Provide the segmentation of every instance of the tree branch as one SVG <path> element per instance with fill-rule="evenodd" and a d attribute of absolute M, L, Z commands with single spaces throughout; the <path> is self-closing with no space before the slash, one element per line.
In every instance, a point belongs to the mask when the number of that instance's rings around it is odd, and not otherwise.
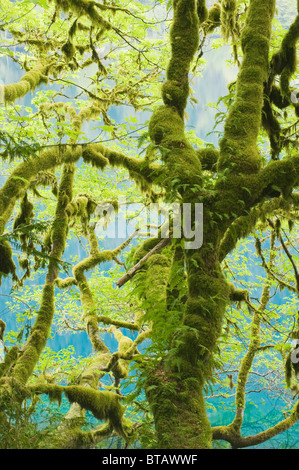
<path fill-rule="evenodd" d="M 135 275 L 137 271 L 141 269 L 150 256 L 151 256 L 162 249 L 170 243 L 171 239 L 169 238 L 164 238 L 151 250 L 133 267 L 116 282 L 117 286 L 121 287 L 127 282 Z"/>

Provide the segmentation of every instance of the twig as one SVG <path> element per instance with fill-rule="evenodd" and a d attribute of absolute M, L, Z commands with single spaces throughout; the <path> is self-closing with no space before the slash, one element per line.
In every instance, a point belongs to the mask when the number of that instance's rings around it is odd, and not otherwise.
<path fill-rule="evenodd" d="M 141 269 L 143 264 L 146 262 L 149 257 L 169 244 L 171 239 L 169 238 L 164 238 L 151 250 L 133 267 L 116 282 L 116 286 L 121 287 L 122 286 L 127 282 L 135 275 L 137 271 Z"/>

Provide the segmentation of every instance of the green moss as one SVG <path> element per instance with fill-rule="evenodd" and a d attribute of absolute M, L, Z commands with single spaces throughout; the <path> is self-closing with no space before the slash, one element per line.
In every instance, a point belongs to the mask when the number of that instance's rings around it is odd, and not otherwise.
<path fill-rule="evenodd" d="M 221 14 L 221 7 L 219 3 L 215 3 L 208 11 L 208 17 L 204 24 L 203 25 L 204 30 L 206 34 L 211 34 L 215 29 L 221 25 L 221 20 L 220 22 Z"/>
<path fill-rule="evenodd" d="M 56 285 L 61 289 L 63 289 L 72 286 L 76 284 L 76 282 L 75 278 L 71 277 L 68 277 L 64 279 L 56 279 Z"/>
<path fill-rule="evenodd" d="M 167 143 L 171 143 L 173 145 L 179 147 L 181 142 L 186 146 L 186 140 L 184 134 L 184 123 L 183 119 L 179 115 L 175 106 L 161 106 L 155 110 L 151 118 L 149 125 L 149 135 L 151 140 L 157 145 L 163 143 L 163 146 L 167 147 Z"/>
<path fill-rule="evenodd" d="M 155 417 L 155 427 L 158 439 L 158 444 L 154 448 L 169 449 L 211 449 L 211 430 L 205 409 L 205 404 L 198 379 L 190 376 L 187 380 L 179 379 L 165 372 L 161 367 L 149 374 L 145 391 Z"/>
<path fill-rule="evenodd" d="M 61 48 L 61 51 L 65 54 L 66 58 L 68 61 L 72 59 L 75 54 L 76 49 L 72 41 L 68 40 Z"/>
<path fill-rule="evenodd" d="M 162 87 L 162 97 L 165 104 L 170 106 L 174 106 L 178 110 L 180 115 L 182 116 L 187 103 L 188 96 L 184 88 L 179 81 L 171 80 L 167 80 Z"/>
<path fill-rule="evenodd" d="M 38 196 L 40 195 L 36 189 L 39 185 L 45 187 L 50 186 L 54 195 L 57 196 L 58 192 L 58 188 L 57 179 L 54 173 L 47 171 L 40 171 L 31 182 L 29 186 L 29 189 L 33 190 L 34 193 Z"/>
<path fill-rule="evenodd" d="M 48 72 L 49 66 L 44 64 L 37 64 L 34 68 L 29 71 L 22 77 L 18 83 L 10 84 L 5 86 L 4 94 L 5 100 L 7 103 L 14 102 L 16 99 L 24 97 L 29 91 L 33 91 L 45 78 L 45 74 Z"/>
<path fill-rule="evenodd" d="M 206 147 L 208 148 L 197 149 L 196 153 L 201 163 L 203 171 L 204 170 L 215 172 L 217 167 L 217 163 L 219 156 L 219 150 L 212 148 Z"/>
<path fill-rule="evenodd" d="M 140 244 L 140 246 L 135 250 L 134 255 L 134 262 L 135 264 L 141 260 L 148 252 L 158 244 L 161 240 L 160 238 L 149 238 Z"/>
<path fill-rule="evenodd" d="M 82 156 L 84 160 L 88 163 L 90 163 L 98 168 L 103 169 L 106 167 L 109 162 L 109 160 L 105 157 L 97 150 L 96 146 L 88 145 L 88 147 L 83 150 Z"/>
<path fill-rule="evenodd" d="M 64 388 L 65 395 L 71 403 L 77 402 L 83 408 L 92 412 L 95 417 L 100 420 L 109 420 L 113 427 L 118 433 L 123 434 L 123 431 L 121 421 L 125 408 L 121 405 L 119 396 L 112 392 L 98 391 L 82 386 L 69 386 Z"/>
<path fill-rule="evenodd" d="M 126 355 L 128 351 L 132 346 L 133 342 L 130 338 L 126 336 L 118 329 L 114 329 L 113 333 L 115 337 L 118 342 L 118 352 L 120 356 Z M 122 358 L 120 358 L 112 369 L 113 374 L 118 380 L 121 378 L 127 378 L 129 373 L 129 369 L 130 361 Z"/>
<path fill-rule="evenodd" d="M 20 205 L 20 211 L 16 217 L 13 224 L 13 229 L 15 230 L 19 228 L 22 229 L 22 226 L 26 225 L 30 222 L 34 215 L 33 210 L 33 205 L 28 199 L 27 193 L 25 193 Z M 22 242 L 22 246 L 26 248 L 27 242 L 27 238 L 26 234 L 24 234 L 20 233 L 20 239 Z"/>
<path fill-rule="evenodd" d="M 170 32 L 170 37 L 172 53 L 167 70 L 167 79 L 180 82 L 182 87 L 187 94 L 188 92 L 188 73 L 191 62 L 199 44 L 199 21 L 196 9 L 196 2 L 193 0 L 180 0 L 174 3 L 174 16 Z"/>
<path fill-rule="evenodd" d="M 6 323 L 1 319 L 0 320 L 0 340 L 3 341 L 4 332 L 6 327 Z"/>
<path fill-rule="evenodd" d="M 296 45 L 299 38 L 299 14 L 295 20 L 290 27 L 285 36 L 281 44 L 280 50 L 274 54 L 271 60 L 271 65 L 273 76 L 280 75 L 280 86 L 282 97 L 289 99 L 290 93 L 289 84 L 293 74 L 295 73 L 297 64 L 297 58 Z"/>

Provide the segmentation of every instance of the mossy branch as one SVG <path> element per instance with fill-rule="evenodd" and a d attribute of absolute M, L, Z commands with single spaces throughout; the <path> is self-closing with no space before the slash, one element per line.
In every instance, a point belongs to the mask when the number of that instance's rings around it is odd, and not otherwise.
<path fill-rule="evenodd" d="M 236 405 L 236 414 L 234 419 L 230 426 L 235 433 L 239 433 L 243 422 L 243 418 L 245 409 L 245 402 L 247 378 L 253 363 L 255 356 L 259 350 L 261 341 L 260 333 L 261 315 L 265 310 L 270 298 L 270 277 L 267 276 L 260 300 L 260 305 L 254 312 L 251 324 L 251 329 L 249 345 L 246 353 L 241 362 L 237 380 L 235 401 Z M 275 235 L 272 231 L 271 236 L 271 247 L 269 264 L 272 266 L 275 258 L 274 247 L 275 239 Z"/>
<path fill-rule="evenodd" d="M 89 226 L 88 230 L 89 234 L 90 254 L 87 258 L 79 262 L 73 269 L 73 274 L 80 291 L 80 295 L 83 311 L 83 317 L 86 323 L 88 333 L 91 341 L 96 351 L 108 352 L 109 351 L 105 344 L 99 336 L 98 322 L 95 303 L 94 303 L 92 294 L 86 277 L 84 273 L 102 263 L 114 260 L 132 240 L 137 235 L 138 231 L 133 232 L 131 236 L 117 248 L 113 250 L 108 250 L 100 251 L 98 245 L 98 241 L 94 231 L 94 227 Z"/>
<path fill-rule="evenodd" d="M 49 71 L 50 67 L 50 63 L 39 63 L 29 71 L 25 73 L 18 83 L 4 85 L 4 97 L 5 103 L 13 103 L 18 99 L 24 97 L 29 91 L 33 91 L 43 82 L 47 81 L 47 75 Z"/>
<path fill-rule="evenodd" d="M 275 7 L 275 0 L 266 0 L 262 2 L 258 0 L 251 0 L 245 24 L 242 34 L 241 39 L 244 56 L 237 79 L 235 100 L 230 109 L 225 125 L 223 138 L 220 144 L 220 157 L 218 163 L 218 172 L 229 168 L 232 173 L 252 174 L 259 170 L 261 162 L 257 146 L 257 139 L 261 123 L 264 83 L 268 77 L 268 63 L 269 47 L 272 23 Z M 230 184 L 228 179 L 226 184 Z"/>
<path fill-rule="evenodd" d="M 77 403 L 84 409 L 89 411 L 98 419 L 108 421 L 112 426 L 116 433 L 122 437 L 127 438 L 127 430 L 122 421 L 125 408 L 120 402 L 120 396 L 114 393 L 107 391 L 99 391 L 83 386 L 65 386 L 49 384 L 44 384 L 40 385 L 33 385 L 28 387 L 32 394 L 48 394 L 50 398 L 61 402 L 62 398 L 62 394 L 65 394 L 70 403 Z"/>
<path fill-rule="evenodd" d="M 115 368 L 120 360 L 127 362 L 133 359 L 136 354 L 137 347 L 147 338 L 151 335 L 152 331 L 153 330 L 149 329 L 139 334 L 135 340 L 129 344 L 127 344 L 123 351 L 121 347 L 117 352 L 112 354 L 110 361 L 105 369 L 106 371 L 110 371 L 110 370 L 114 372 Z M 120 335 L 120 332 L 116 333 Z"/>
<path fill-rule="evenodd" d="M 37 362 L 47 342 L 54 314 L 54 301 L 55 281 L 58 275 L 58 261 L 61 257 L 65 248 L 68 230 L 68 217 L 65 211 L 66 206 L 68 202 L 72 197 L 72 187 L 75 170 L 75 166 L 64 165 L 62 177 L 59 189 L 58 198 L 52 233 L 52 247 L 46 279 L 42 294 L 42 298 L 39 310 L 29 338 L 20 355 L 12 372 L 12 376 L 20 382 L 25 384 L 30 377 Z"/>
<path fill-rule="evenodd" d="M 230 426 L 221 426 L 212 428 L 213 436 L 213 440 L 224 440 L 230 443 L 234 449 L 239 449 L 258 445 L 263 443 L 285 431 L 291 428 L 298 421 L 299 417 L 299 402 L 297 402 L 292 411 L 289 417 L 281 421 L 274 426 L 253 436 L 243 437 L 233 432 Z"/>
<path fill-rule="evenodd" d="M 11 215 L 16 202 L 33 183 L 36 179 L 38 174 L 60 166 L 65 163 L 75 163 L 82 157 L 85 162 L 101 169 L 103 169 L 108 163 L 113 167 L 120 167 L 126 169 L 139 186 L 148 192 L 154 178 L 161 174 L 159 165 L 151 164 L 152 165 L 145 164 L 143 160 L 138 160 L 132 157 L 129 157 L 122 153 L 107 148 L 100 144 L 72 145 L 58 145 L 41 151 L 35 156 L 30 157 L 17 166 L 0 190 L 0 234 L 3 233 L 4 228 L 8 220 Z"/>
<path fill-rule="evenodd" d="M 281 209 L 289 210 L 293 203 L 291 199 L 286 199 L 282 197 L 276 197 L 272 199 L 264 201 L 260 203 L 251 209 L 248 215 L 245 215 L 238 218 L 228 227 L 221 241 L 219 251 L 219 258 L 221 262 L 224 260 L 228 253 L 230 253 L 235 248 L 238 241 L 247 237 L 252 231 L 259 221 L 264 222 L 267 216 L 271 216 L 276 210 Z"/>
<path fill-rule="evenodd" d="M 113 325 L 122 328 L 126 328 L 133 331 L 139 331 L 140 327 L 138 324 L 125 321 L 117 320 L 116 320 L 104 315 L 99 315 L 97 318 L 98 322 L 107 325 Z"/>

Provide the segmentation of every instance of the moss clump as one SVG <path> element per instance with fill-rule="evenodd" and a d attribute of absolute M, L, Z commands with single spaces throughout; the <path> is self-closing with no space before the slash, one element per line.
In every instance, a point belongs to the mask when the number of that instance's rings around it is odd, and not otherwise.
<path fill-rule="evenodd" d="M 207 7 L 206 6 L 206 1 L 204 0 L 198 0 L 197 3 L 197 12 L 199 20 L 199 24 L 200 24 L 206 21 L 209 15 L 209 12 Z"/>
<path fill-rule="evenodd" d="M 162 87 L 162 97 L 165 104 L 170 106 L 174 106 L 178 110 L 180 115 L 182 116 L 187 103 L 187 99 L 188 95 L 186 93 L 184 89 L 179 81 L 171 80 L 167 80 Z"/>
<path fill-rule="evenodd" d="M 2 275 L 7 276 L 11 273 L 14 279 L 16 275 L 16 266 L 13 260 L 12 255 L 12 250 L 10 244 L 5 240 L 0 240 L 0 286 L 1 284 L 1 277 Z"/>
<path fill-rule="evenodd" d="M 184 122 L 180 115 L 179 115 L 175 106 L 161 106 L 155 110 L 151 118 L 149 125 L 149 135 L 151 140 L 157 145 L 162 143 L 167 149 L 169 145 L 180 148 L 180 145 L 184 144 L 184 147 L 187 143 L 184 134 Z M 168 157 L 166 153 L 164 158 Z"/>
<path fill-rule="evenodd" d="M 196 151 L 196 155 L 197 155 L 201 163 L 202 167 L 203 170 L 207 170 L 209 171 L 216 172 L 218 159 L 219 157 L 219 150 L 212 148 L 203 148 Z"/>
<path fill-rule="evenodd" d="M 220 22 L 221 14 L 221 7 L 219 3 L 215 3 L 208 11 L 208 17 L 203 25 L 204 30 L 206 34 L 211 34 L 215 29 L 221 25 L 221 20 Z"/>
<path fill-rule="evenodd" d="M 88 224 L 91 216 L 94 212 L 96 208 L 97 204 L 90 196 L 84 194 L 80 194 L 66 206 L 66 212 L 69 218 L 80 218 L 84 235 L 87 235 L 88 231 Z"/>

